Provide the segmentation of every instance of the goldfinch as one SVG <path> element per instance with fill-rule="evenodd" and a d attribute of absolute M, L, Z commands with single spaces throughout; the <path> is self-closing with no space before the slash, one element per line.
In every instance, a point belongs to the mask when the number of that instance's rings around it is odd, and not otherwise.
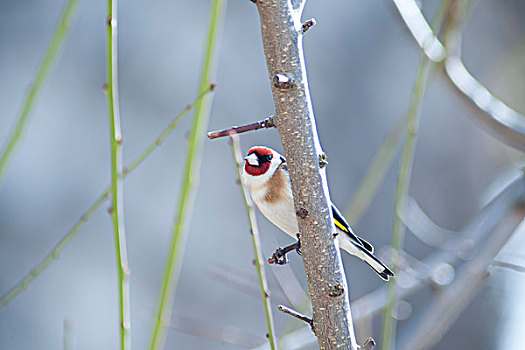
<path fill-rule="evenodd" d="M 249 190 L 252 198 L 263 215 L 284 232 L 295 238 L 299 231 L 294 206 L 290 180 L 285 158 L 273 149 L 261 146 L 254 146 L 248 151 L 242 173 L 243 181 Z M 332 203 L 332 210 L 334 221 L 338 235 L 340 247 L 349 253 L 361 259 L 377 272 L 382 279 L 387 280 L 395 274 L 377 258 L 373 255 L 374 249 L 370 243 L 355 235 L 347 222 L 336 207 Z"/>

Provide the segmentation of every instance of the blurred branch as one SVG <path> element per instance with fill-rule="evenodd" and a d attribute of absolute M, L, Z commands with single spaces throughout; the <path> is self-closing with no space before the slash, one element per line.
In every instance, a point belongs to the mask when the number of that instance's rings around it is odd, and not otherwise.
<path fill-rule="evenodd" d="M 122 180 L 119 175 L 122 171 L 122 138 L 120 122 L 118 91 L 118 70 L 117 21 L 117 0 L 108 0 L 107 5 L 107 80 L 106 91 L 109 111 L 111 156 L 110 166 L 111 174 L 111 207 L 110 212 L 113 224 L 115 255 L 117 262 L 119 301 L 119 310 L 120 346 L 121 350 L 131 349 L 130 342 L 131 338 L 130 331 L 130 297 L 129 278 L 130 272 L 127 257 L 125 228 L 123 210 L 123 195 Z"/>
<path fill-rule="evenodd" d="M 401 156 L 395 199 L 393 220 L 392 239 L 394 274 L 398 272 L 398 262 L 399 252 L 403 247 L 405 232 L 405 228 L 398 214 L 404 211 L 404 200 L 408 193 L 412 170 L 419 120 L 419 116 L 425 92 L 431 64 L 426 56 L 426 52 L 421 54 L 409 106 L 407 116 L 406 133 L 406 137 Z M 388 285 L 388 300 L 383 317 L 383 322 L 381 348 L 384 350 L 390 350 L 395 343 L 396 323 L 392 313 L 396 303 L 397 283 L 393 282 Z M 448 6 L 448 0 L 442 0 L 436 13 L 435 18 L 436 27 L 440 27 L 445 11 Z M 432 42 L 428 47 L 424 46 L 423 51 L 427 50 L 434 51 Z M 426 42 L 430 37 L 434 43 L 436 39 L 427 35 Z"/>
<path fill-rule="evenodd" d="M 150 350 L 162 349 L 165 342 L 165 328 L 170 322 L 177 283 L 179 279 L 189 222 L 191 215 L 195 193 L 198 185 L 198 177 L 200 168 L 203 138 L 208 124 L 212 99 L 206 95 L 197 105 L 188 141 L 186 159 L 176 212 L 174 217 L 175 223 L 173 227 L 169 249 L 158 297 L 157 313 L 150 343 Z M 217 48 L 221 32 L 224 10 L 227 0 L 216 0 L 212 2 L 206 45 L 204 53 L 199 86 L 199 93 L 206 91 L 214 79 L 218 52 Z"/>
<path fill-rule="evenodd" d="M 401 16 L 414 38 L 425 54 L 429 59 L 435 62 L 442 61 L 445 57 L 445 49 L 435 34 L 431 26 L 426 20 L 417 4 L 415 0 L 393 0 Z"/>
<path fill-rule="evenodd" d="M 423 50 L 431 60 L 444 64 L 444 71 L 448 80 L 467 102 L 476 109 L 475 115 L 480 122 L 488 128 L 490 132 L 499 138 L 505 143 L 525 152 L 525 116 L 512 109 L 490 93 L 481 83 L 472 76 L 464 65 L 461 56 L 461 44 L 462 40 L 461 25 L 466 17 L 466 13 L 469 3 L 462 0 L 454 0 L 454 4 L 451 8 L 445 38 L 445 45 L 433 44 L 429 47 L 446 47 L 444 54 L 433 54 Z M 414 0 L 393 0 L 405 23 L 422 49 L 426 47 L 424 43 L 429 42 L 420 38 L 432 38 L 432 42 L 437 41 L 436 35 L 429 33 L 430 27 Z M 407 18 L 406 13 L 411 14 Z"/>
<path fill-rule="evenodd" d="M 406 227 L 418 238 L 423 242 L 428 245 L 435 248 L 449 250 L 454 250 L 463 244 L 464 238 L 454 231 L 448 230 L 441 227 L 434 223 L 421 208 L 413 197 L 407 196 L 405 200 L 404 208 L 403 212 L 397 213 L 400 217 Z"/>
<path fill-rule="evenodd" d="M 399 270 L 395 280 L 399 287 L 398 293 L 396 293 L 396 302 L 406 298 L 428 285 L 439 285 L 439 277 L 436 281 L 437 272 L 444 267 L 455 265 L 480 245 L 487 241 L 487 237 L 494 231 L 496 227 L 509 213 L 515 205 L 522 205 L 525 195 L 525 178 L 523 174 L 510 183 L 496 196 L 458 233 L 471 242 L 467 251 L 464 247 L 459 247 L 453 251 L 436 251 L 421 262 L 422 265 L 427 266 L 427 274 L 415 277 L 412 271 Z M 384 309 L 388 301 L 387 287 L 383 286 L 352 302 L 352 308 L 354 319 L 358 321 L 376 315 Z M 313 337 L 306 339 L 308 327 L 286 335 L 287 339 L 294 339 L 305 337 L 298 346 L 294 346 L 290 343 L 291 347 L 286 349 L 296 349 L 316 341 Z M 263 350 L 262 346 L 256 350 Z"/>
<path fill-rule="evenodd" d="M 61 47 L 68 33 L 78 1 L 76 0 L 69 0 L 66 5 L 57 23 L 55 31 L 43 57 L 41 59 L 37 73 L 25 96 L 21 111 L 19 113 L 15 125 L 10 132 L 4 144 L 0 153 L 0 187 L 1 187 L 7 168 L 9 162 L 15 149 L 20 141 L 29 116 L 40 92 L 41 91 L 51 69 L 56 60 Z"/>
<path fill-rule="evenodd" d="M 276 349 L 275 330 L 271 308 L 269 291 L 264 268 L 264 262 L 262 255 L 259 232 L 258 229 L 253 202 L 242 180 L 242 170 L 243 160 L 237 136 L 235 135 L 230 136 L 234 161 L 242 194 L 244 198 L 249 224 L 254 254 L 254 264 L 257 272 L 260 291 L 264 306 L 267 330 L 267 337 L 272 350 Z"/>
<path fill-rule="evenodd" d="M 174 329 L 181 332 L 208 339 L 231 344 L 244 348 L 252 348 L 264 342 L 267 344 L 266 340 L 262 337 L 254 333 L 241 328 L 210 321 L 208 322 L 195 319 L 191 317 L 176 314 L 172 316 L 170 328 Z"/>
<path fill-rule="evenodd" d="M 23 291 L 57 258 L 61 252 L 77 234 L 80 229 L 91 217 L 106 200 L 109 196 L 112 186 L 108 186 L 103 192 L 80 218 L 71 229 L 55 246 L 44 258 L 40 263 L 36 266 L 19 282 L 0 298 L 0 310 L 19 295 Z M 189 105 L 170 123 L 168 127 L 163 130 L 157 139 L 153 141 L 151 145 L 128 166 L 124 168 L 121 177 L 124 178 L 146 159 L 153 151 L 159 147 L 168 134 L 174 130 L 180 121 L 203 97 L 213 89 L 213 85 L 210 88 L 201 94 Z"/>
<path fill-rule="evenodd" d="M 260 298 L 260 289 L 258 285 L 258 278 L 252 275 L 228 265 L 217 262 L 218 263 L 213 263 L 207 268 L 206 273 L 214 280 L 232 289 L 253 297 Z M 289 299 L 282 289 L 270 286 L 270 295 L 272 296 L 271 301 L 278 304 L 289 302 Z"/>
<path fill-rule="evenodd" d="M 525 266 L 519 265 L 501 261 L 495 260 L 492 263 L 493 266 L 495 266 L 511 270 L 517 272 L 521 273 L 525 273 Z"/>
<path fill-rule="evenodd" d="M 282 304 L 289 302 L 297 309 L 306 310 L 303 312 L 311 312 L 311 308 L 308 302 L 308 295 L 301 286 L 290 266 L 287 264 L 274 269 L 270 269 L 278 283 L 280 288 L 270 285 L 270 291 L 273 303 Z M 251 296 L 259 297 L 260 289 L 256 286 L 257 282 L 255 277 L 231 266 L 218 262 L 210 264 L 207 272 L 211 278 L 231 288 Z"/>
<path fill-rule="evenodd" d="M 418 279 L 413 277 L 410 272 L 400 271 L 395 279 L 398 284 L 402 283 L 396 296 L 396 300 L 401 300 L 416 292 L 429 283 L 433 283 L 432 279 L 435 271 L 446 264 L 451 266 L 455 265 L 462 259 L 468 258 L 480 243 L 484 242 L 488 236 L 514 205 L 521 202 L 525 196 L 525 179 L 522 173 L 520 177 L 509 184 L 490 202 L 460 231 L 459 235 L 465 237 L 465 241 L 470 243 L 458 247 L 452 251 L 437 251 L 422 261 L 424 265 L 428 266 L 428 279 L 424 280 Z M 356 319 L 371 316 L 381 311 L 385 306 L 387 298 L 386 287 L 382 287 L 353 302 L 353 312 Z"/>
<path fill-rule="evenodd" d="M 320 167 L 319 156 L 323 154 L 317 132 L 307 79 L 302 42 L 303 37 L 301 17 L 304 1 L 276 0 L 256 1 L 260 18 L 262 39 L 268 72 L 275 108 L 274 123 L 280 135 L 290 175 L 295 211 L 308 213 L 297 218 L 300 233 L 303 263 L 307 277 L 313 312 L 313 320 L 320 349 L 357 349 L 350 307 L 347 284 L 339 250 L 332 238 L 333 220 L 329 205 L 330 201 L 325 171 Z M 330 293 L 335 290 L 337 294 Z"/>
<path fill-rule="evenodd" d="M 253 123 L 248 124 L 241 126 L 236 126 L 226 129 L 209 132 L 207 135 L 209 139 L 213 139 L 221 137 L 230 136 L 246 132 L 263 128 L 268 128 L 275 127 L 273 120 L 273 115 L 263 120 Z"/>
<path fill-rule="evenodd" d="M 468 306 L 481 289 L 489 275 L 487 269 L 499 251 L 513 234 L 518 231 L 525 232 L 524 208 L 513 208 L 505 217 L 495 232 L 490 235 L 483 245 L 476 257 L 465 264 L 452 283 L 435 295 L 432 301 L 428 306 L 421 318 L 415 319 L 402 339 L 400 349 L 430 349 L 440 340 Z"/>

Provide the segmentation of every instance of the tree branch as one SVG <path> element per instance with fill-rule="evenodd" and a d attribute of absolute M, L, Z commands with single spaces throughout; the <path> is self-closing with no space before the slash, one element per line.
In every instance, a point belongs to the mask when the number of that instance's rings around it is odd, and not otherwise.
<path fill-rule="evenodd" d="M 234 126 L 230 128 L 210 132 L 209 131 L 207 135 L 209 139 L 213 139 L 221 137 L 229 136 L 249 131 L 256 130 L 263 128 L 268 128 L 275 127 L 273 120 L 273 116 L 272 116 L 260 121 L 240 126 Z"/>
<path fill-rule="evenodd" d="M 446 265 L 456 265 L 480 246 L 489 247 L 486 243 L 500 222 L 509 216 L 508 212 L 524 201 L 525 195 L 525 175 L 521 176 L 510 183 L 475 216 L 457 235 L 471 241 L 471 244 L 468 250 L 461 246 L 453 251 L 437 251 L 422 261 L 427 267 L 427 277 L 418 280 L 409 271 L 400 271 L 396 277 L 396 281 L 401 284 L 395 300 L 402 300 L 417 292 L 429 284 L 440 284 L 435 279 L 435 271 Z M 376 315 L 384 309 L 388 301 L 387 294 L 387 286 L 383 286 L 352 302 L 352 306 L 354 319 L 358 321 Z M 306 327 L 278 339 L 280 343 L 286 341 L 289 349 L 298 349 L 314 342 L 308 332 Z M 267 349 L 267 347 L 259 347 L 253 350 L 260 350 Z M 400 350 L 406 347 L 399 347 Z"/>
<path fill-rule="evenodd" d="M 314 333 L 315 333 L 314 325 L 312 319 L 288 307 L 283 305 L 279 305 L 278 308 L 279 310 L 292 316 L 302 321 L 307 323 L 311 328 Z"/>
<path fill-rule="evenodd" d="M 302 23 L 300 18 L 304 1 L 270 0 L 256 2 L 260 17 L 264 50 L 275 106 L 274 123 L 281 137 L 285 156 L 288 162 L 296 212 L 309 214 L 297 217 L 300 232 L 304 266 L 308 282 L 313 311 L 313 320 L 320 349 L 357 349 L 352 321 L 346 280 L 338 246 L 332 238 L 333 220 L 329 206 L 330 202 L 325 172 L 320 166 L 319 157 L 323 152 L 318 138 L 308 85 L 302 46 Z"/>
<path fill-rule="evenodd" d="M 405 23 L 416 40 L 427 56 L 433 61 L 444 65 L 444 73 L 453 87 L 475 110 L 474 116 L 493 134 L 507 144 L 525 152 L 525 116 L 511 108 L 494 96 L 477 80 L 472 76 L 463 63 L 461 56 L 461 25 L 465 18 L 466 6 L 469 6 L 462 0 L 455 0 L 455 5 L 449 15 L 448 29 L 445 35 L 445 46 L 439 41 L 416 4 L 415 0 L 393 0 Z"/>

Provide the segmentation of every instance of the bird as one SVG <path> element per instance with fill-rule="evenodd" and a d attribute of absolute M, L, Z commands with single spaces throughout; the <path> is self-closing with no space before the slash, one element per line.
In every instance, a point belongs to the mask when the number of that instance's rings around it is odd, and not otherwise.
<path fill-rule="evenodd" d="M 260 211 L 266 218 L 280 229 L 292 237 L 300 238 L 289 174 L 287 167 L 286 159 L 276 151 L 268 147 L 262 146 L 254 146 L 248 150 L 242 170 L 242 180 L 248 189 L 253 200 Z M 389 277 L 393 277 L 394 273 L 374 255 L 374 248 L 369 242 L 357 236 L 338 209 L 331 203 L 331 207 L 340 248 L 362 260 L 366 263 L 383 279 L 388 281 Z M 300 240 L 296 244 L 295 248 L 299 248 Z"/>

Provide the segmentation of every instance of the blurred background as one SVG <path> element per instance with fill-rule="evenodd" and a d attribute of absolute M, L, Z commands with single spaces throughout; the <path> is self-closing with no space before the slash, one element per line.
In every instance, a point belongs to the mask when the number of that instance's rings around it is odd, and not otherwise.
<path fill-rule="evenodd" d="M 107 104 L 103 89 L 105 78 L 106 3 L 81 1 L 60 57 L 32 114 L 30 123 L 12 161 L 0 193 L 0 295 L 6 292 L 33 268 L 82 215 L 110 181 Z M 348 206 L 373 157 L 391 128 L 407 111 L 420 52 L 391 1 L 307 1 L 303 19 L 314 17 L 318 24 L 305 35 L 304 44 L 309 82 L 321 143 L 329 158 L 328 177 L 333 202 L 342 209 Z M 266 331 L 262 303 L 258 295 L 248 224 L 227 139 L 205 140 L 199 186 L 189 232 L 182 273 L 173 309 L 175 324 L 187 316 L 197 323 L 192 329 L 227 326 L 241 331 L 256 344 L 263 343 Z M 119 86 L 125 164 L 129 164 L 196 95 L 210 5 L 210 0 L 181 1 L 127 1 L 119 3 Z M 0 310 L 0 349 L 61 349 L 66 321 L 75 349 L 115 349 L 118 345 L 117 285 L 111 220 L 104 205 L 51 266 L 15 300 Z M 516 174 L 525 157 L 485 132 L 470 115 L 474 113 L 439 74 L 433 75 L 422 108 L 410 193 L 435 223 L 449 230 L 460 230 L 480 209 L 490 186 L 510 174 Z M 143 349 L 148 343 L 176 205 L 191 118 L 187 116 L 173 134 L 124 182 L 125 218 L 131 278 L 132 340 L 134 348 Z M 217 84 L 209 128 L 213 130 L 260 120 L 274 112 L 261 40 L 258 14 L 251 1 L 230 0 L 227 5 L 218 65 Z M 496 95 L 518 111 L 525 112 L 525 2 L 518 0 L 480 0 L 464 30 L 463 58 L 470 71 Z M 66 1 L 0 0 L 0 141 L 6 139 Z M 519 349 L 525 328 L 524 313 L 525 274 L 495 267 L 485 286 L 435 349 Z M 395 164 L 356 230 L 380 251 L 390 243 L 397 168 Z M 343 254 L 352 301 L 385 284 L 364 263 Z M 190 334 L 176 325 L 168 330 L 166 349 L 235 349 L 239 346 Z M 258 213 L 265 257 L 278 247 L 292 242 Z M 243 134 L 240 138 L 243 152 L 256 143 L 282 150 L 276 129 Z M 419 305 L 425 305 L 432 296 L 428 290 L 406 300 L 414 306 L 399 324 L 400 333 L 415 318 Z M 420 259 L 433 251 L 407 231 L 405 251 Z M 517 265 L 525 265 L 524 237 L 516 237 L 506 253 Z M 366 334 L 357 333 L 359 342 L 370 336 L 380 340 L 381 317 L 374 317 Z M 273 308 L 278 336 L 290 329 L 290 318 Z M 301 258 L 292 253 L 290 266 L 305 289 L 306 285 Z M 281 267 L 266 267 L 276 307 L 283 295 L 271 271 Z M 422 8 L 428 19 L 436 8 L 437 0 L 423 0 Z M 238 278 L 237 282 L 227 281 L 225 276 Z M 315 343 L 303 348 L 316 349 Z"/>

